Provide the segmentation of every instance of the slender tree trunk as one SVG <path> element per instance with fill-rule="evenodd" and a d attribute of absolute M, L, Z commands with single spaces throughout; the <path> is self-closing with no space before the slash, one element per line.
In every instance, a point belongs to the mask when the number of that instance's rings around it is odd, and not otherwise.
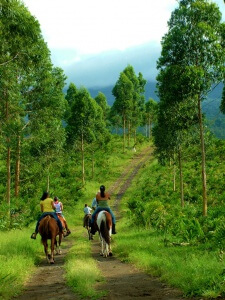
<path fill-rule="evenodd" d="M 146 138 L 148 137 L 148 125 L 146 124 L 145 126 Z"/>
<path fill-rule="evenodd" d="M 123 153 L 125 153 L 125 139 L 126 131 L 125 133 L 126 129 L 126 119 L 124 115 L 123 118 Z"/>
<path fill-rule="evenodd" d="M 21 147 L 21 139 L 20 135 L 18 135 L 17 140 L 17 147 L 16 162 L 15 179 L 15 195 L 17 198 L 19 194 L 20 184 L 20 163 Z"/>
<path fill-rule="evenodd" d="M 150 140 L 150 129 L 151 131 L 150 126 L 150 116 L 148 119 L 148 137 Z"/>
<path fill-rule="evenodd" d="M 48 169 L 47 180 L 47 192 L 51 191 L 50 190 L 50 176 L 49 171 Z"/>
<path fill-rule="evenodd" d="M 7 163 L 6 161 L 7 167 L 7 187 L 6 194 L 7 202 L 9 206 L 9 210 L 10 212 L 11 193 L 10 195 L 11 183 L 11 152 L 10 143 L 10 139 L 8 136 L 6 140 L 7 142 Z M 6 122 L 10 121 L 9 120 L 9 103 L 10 102 L 6 101 Z"/>
<path fill-rule="evenodd" d="M 92 180 L 94 177 L 94 150 L 92 153 Z"/>
<path fill-rule="evenodd" d="M 130 142 L 131 128 L 131 124 L 129 119 L 128 124 L 128 147 L 130 147 Z"/>
<path fill-rule="evenodd" d="M 82 161 L 82 183 L 84 186 L 85 180 L 85 173 L 84 158 L 84 142 L 83 133 L 82 131 L 81 142 L 81 147 Z"/>
<path fill-rule="evenodd" d="M 173 166 L 173 189 L 174 193 L 176 190 L 176 168 L 175 159 L 175 155 L 174 153 Z"/>
<path fill-rule="evenodd" d="M 184 195 L 183 184 L 183 180 L 182 165 L 181 152 L 181 148 L 180 150 L 179 148 L 178 153 L 179 168 L 180 174 L 180 188 L 181 204 L 182 209 L 184 206 Z"/>
<path fill-rule="evenodd" d="M 206 174 L 206 170 L 205 153 L 204 136 L 203 123 L 202 119 L 201 102 L 200 96 L 199 94 L 198 103 L 198 111 L 199 117 L 200 135 L 201 145 L 202 163 L 202 178 L 203 196 L 203 216 L 207 216 L 207 193 Z"/>

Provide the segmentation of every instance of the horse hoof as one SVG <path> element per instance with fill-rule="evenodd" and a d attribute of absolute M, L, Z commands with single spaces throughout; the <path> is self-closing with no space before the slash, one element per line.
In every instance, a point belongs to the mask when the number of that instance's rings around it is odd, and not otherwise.
<path fill-rule="evenodd" d="M 100 256 L 103 256 L 103 253 L 100 253 Z"/>
<path fill-rule="evenodd" d="M 110 251 L 109 256 L 113 256 L 112 251 L 111 253 Z"/>

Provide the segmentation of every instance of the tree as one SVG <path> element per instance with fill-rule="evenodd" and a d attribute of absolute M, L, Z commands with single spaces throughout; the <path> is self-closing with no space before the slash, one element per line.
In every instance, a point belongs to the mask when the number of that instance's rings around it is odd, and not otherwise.
<path fill-rule="evenodd" d="M 76 94 L 73 94 L 73 98 L 70 98 L 70 116 L 67 120 L 67 125 L 66 129 L 68 134 L 68 140 L 69 144 L 73 145 L 78 142 L 80 146 L 81 155 L 82 167 L 82 184 L 86 183 L 85 182 L 85 166 L 84 159 L 85 147 L 85 143 L 91 143 L 95 139 L 94 130 L 94 126 L 95 122 L 94 122 L 96 114 L 96 108 L 95 101 L 91 97 L 88 91 L 83 87 L 78 89 Z M 74 87 L 70 85 L 70 91 L 75 90 Z M 69 97 L 67 93 L 67 99 Z"/>
<path fill-rule="evenodd" d="M 30 74 L 34 72 L 37 59 L 37 55 L 40 60 L 42 54 L 38 50 L 42 41 L 39 23 L 35 19 L 24 6 L 23 4 L 16 0 L 6 1 L 7 0 L 2 0 L 0 6 L 0 15 L 1 35 L 0 39 L 1 43 L 0 50 L 0 74 L 1 78 L 0 85 L 0 96 L 1 100 L 0 105 L 0 109 L 2 117 L 1 122 L 2 136 L 5 141 L 7 152 L 7 201 L 10 206 L 11 173 L 12 147 L 16 144 L 15 139 L 19 140 L 19 132 L 24 126 L 25 106 L 26 104 L 22 95 L 21 90 L 28 78 Z M 19 151 L 16 152 L 19 156 Z M 17 172 L 19 169 L 17 165 Z"/>
<path fill-rule="evenodd" d="M 225 50 L 224 49 L 224 24 L 221 23 L 221 14 L 217 5 L 206 0 L 180 0 L 178 8 L 172 13 L 170 21 L 168 22 L 169 30 L 167 34 L 163 37 L 162 44 L 162 52 L 158 62 L 158 67 L 161 72 L 168 67 L 179 67 L 192 76 L 189 80 L 189 84 L 187 87 L 192 100 L 192 105 L 198 109 L 198 116 L 202 157 L 202 180 L 203 202 L 203 215 L 207 216 L 207 196 L 206 177 L 205 156 L 204 133 L 202 115 L 201 103 L 205 98 L 211 87 L 221 81 L 223 77 L 224 71 Z"/>
<path fill-rule="evenodd" d="M 125 142 L 126 128 L 126 124 L 128 117 L 128 115 L 131 109 L 132 105 L 133 85 L 131 81 L 128 78 L 122 71 L 118 80 L 112 91 L 113 96 L 114 94 L 115 100 L 113 104 L 113 110 L 121 116 L 123 121 L 123 152 L 125 152 Z"/>
<path fill-rule="evenodd" d="M 146 102 L 145 103 L 145 114 L 144 116 L 146 128 L 146 137 L 147 135 L 150 140 L 152 133 L 152 124 L 156 121 L 157 115 L 157 111 L 158 105 L 156 101 L 155 102 L 152 98 L 148 98 L 150 99 Z"/>

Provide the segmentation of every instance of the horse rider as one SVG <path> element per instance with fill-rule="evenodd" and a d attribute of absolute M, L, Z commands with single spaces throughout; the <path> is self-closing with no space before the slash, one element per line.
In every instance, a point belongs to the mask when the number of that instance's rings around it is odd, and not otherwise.
<path fill-rule="evenodd" d="M 49 215 L 55 219 L 56 220 L 59 227 L 60 232 L 62 233 L 64 237 L 68 235 L 65 233 L 64 233 L 62 224 L 55 211 L 54 202 L 53 204 L 53 199 L 49 197 L 49 193 L 48 192 L 44 192 L 40 200 L 40 205 L 42 214 L 39 218 L 36 225 L 35 231 L 31 236 L 32 239 L 36 239 L 37 233 L 38 235 L 38 230 L 39 224 L 42 219 L 48 215 Z"/>
<path fill-rule="evenodd" d="M 63 220 L 65 224 L 65 226 L 67 237 L 70 233 L 71 235 L 71 232 L 68 227 L 67 222 L 62 212 L 63 210 L 63 205 L 61 201 L 59 201 L 59 199 L 56 195 L 54 198 L 54 206 L 56 214 L 60 217 L 62 217 Z"/>
<path fill-rule="evenodd" d="M 92 208 L 89 207 L 88 204 L 85 204 L 84 209 L 83 209 L 85 216 L 84 214 L 83 223 L 83 227 L 85 227 L 85 221 L 87 217 L 87 216 L 91 215 Z"/>
<path fill-rule="evenodd" d="M 100 187 L 100 193 L 99 191 L 96 195 L 96 198 L 98 205 L 96 209 L 92 215 L 91 224 L 91 233 L 94 235 L 96 231 L 94 224 L 96 214 L 103 210 L 107 211 L 111 214 L 112 218 L 112 234 L 116 234 L 115 226 L 116 222 L 115 216 L 114 215 L 111 209 L 108 204 L 108 200 L 110 200 L 110 195 L 109 193 L 105 191 L 105 187 L 106 186 L 102 185 Z"/>

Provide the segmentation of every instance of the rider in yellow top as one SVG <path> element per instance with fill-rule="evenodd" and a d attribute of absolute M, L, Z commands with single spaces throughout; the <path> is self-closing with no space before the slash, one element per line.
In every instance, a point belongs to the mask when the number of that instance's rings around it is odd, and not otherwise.
<path fill-rule="evenodd" d="M 68 235 L 66 234 L 64 234 L 62 224 L 57 215 L 55 212 L 55 208 L 54 206 L 53 199 L 50 198 L 48 192 L 44 192 L 41 198 L 40 205 L 42 214 L 37 222 L 36 226 L 35 231 L 31 236 L 32 239 L 36 239 L 36 236 L 38 232 L 38 229 L 40 221 L 46 216 L 49 215 L 53 217 L 56 220 L 59 227 L 60 233 L 61 231 L 64 237 Z"/>

